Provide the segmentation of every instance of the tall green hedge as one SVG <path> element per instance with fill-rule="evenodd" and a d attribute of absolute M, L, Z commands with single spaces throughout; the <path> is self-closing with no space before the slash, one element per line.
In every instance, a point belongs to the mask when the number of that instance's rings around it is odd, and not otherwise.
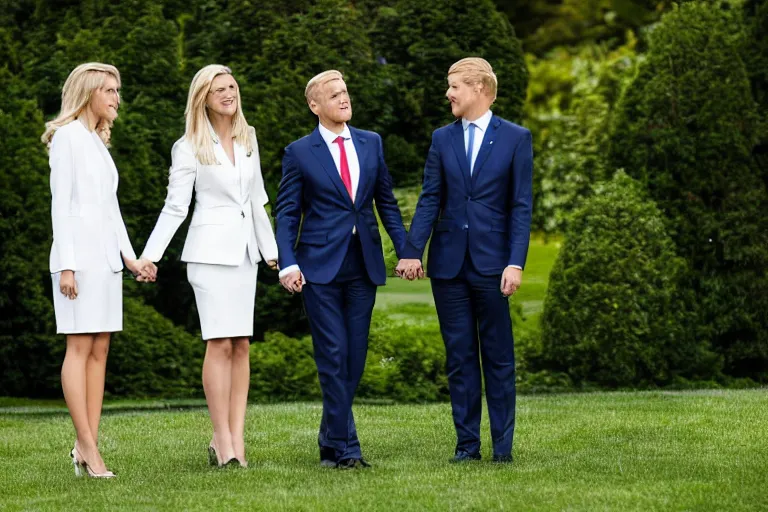
<path fill-rule="evenodd" d="M 666 217 L 668 230 L 676 244 L 678 254 L 687 260 L 693 273 L 686 286 L 695 292 L 699 315 L 696 336 L 711 341 L 714 349 L 724 357 L 726 374 L 768 381 L 768 182 L 751 164 L 752 152 L 758 140 L 758 112 L 741 52 L 746 34 L 741 12 L 702 2 L 686 4 L 666 16 L 652 32 L 647 60 L 621 100 L 612 138 L 610 157 L 614 168 L 622 167 L 645 186 Z"/>
<path fill-rule="evenodd" d="M 550 370 L 567 373 L 578 384 L 592 383 L 608 387 L 628 387 L 670 384 L 679 378 L 707 379 L 717 375 L 719 360 L 708 349 L 707 343 L 696 336 L 696 312 L 690 308 L 694 293 L 685 287 L 688 270 L 685 260 L 675 254 L 675 246 L 665 227 L 662 213 L 645 195 L 640 185 L 620 171 L 611 181 L 597 188 L 594 195 L 574 215 L 552 272 L 542 320 L 543 355 Z"/>

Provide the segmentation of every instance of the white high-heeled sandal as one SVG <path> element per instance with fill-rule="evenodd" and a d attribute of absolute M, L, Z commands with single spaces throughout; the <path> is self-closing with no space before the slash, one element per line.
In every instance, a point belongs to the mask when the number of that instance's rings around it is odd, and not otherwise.
<path fill-rule="evenodd" d="M 116 475 L 112 472 L 108 470 L 102 473 L 95 473 L 90 467 L 85 460 L 78 460 L 77 457 L 79 454 L 74 447 L 71 454 L 74 462 L 76 460 L 76 468 L 75 470 L 76 476 L 82 476 L 82 469 L 85 469 L 85 473 L 84 474 L 91 478 L 116 478 Z M 81 469 L 77 469 L 79 465 Z"/>
<path fill-rule="evenodd" d="M 84 476 L 81 465 L 77 457 L 76 449 L 74 448 L 70 451 L 70 455 L 74 468 L 75 476 L 80 477 Z"/>

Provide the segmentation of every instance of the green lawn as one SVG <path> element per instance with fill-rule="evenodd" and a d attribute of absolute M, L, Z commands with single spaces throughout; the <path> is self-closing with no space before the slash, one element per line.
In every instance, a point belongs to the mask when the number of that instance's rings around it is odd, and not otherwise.
<path fill-rule="evenodd" d="M 115 481 L 75 480 L 67 455 L 74 437 L 69 417 L 55 409 L 46 415 L 41 407 L 34 415 L 21 409 L 0 409 L 0 510 L 108 509 L 113 510 L 400 510 L 765 510 L 768 505 L 768 390 L 726 391 L 605 393 L 519 397 L 514 466 L 499 466 L 487 461 L 458 466 L 446 462 L 452 453 L 454 437 L 449 404 L 355 407 L 364 453 L 373 465 L 371 470 L 347 472 L 320 469 L 317 459 L 316 432 L 321 405 L 309 403 L 250 406 L 246 434 L 251 468 L 219 471 L 205 465 L 210 426 L 205 409 L 143 411 L 111 409 L 103 420 L 102 450 L 107 463 L 119 475 Z M 485 423 L 483 457 L 489 457 L 490 446 Z"/>

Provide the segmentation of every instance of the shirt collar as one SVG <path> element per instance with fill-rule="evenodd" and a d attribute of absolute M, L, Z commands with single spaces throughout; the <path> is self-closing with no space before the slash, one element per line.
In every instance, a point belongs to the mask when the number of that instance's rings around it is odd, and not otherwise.
<path fill-rule="evenodd" d="M 487 128 L 490 123 L 493 114 L 491 110 L 488 110 L 481 116 L 477 120 L 472 121 L 462 118 L 462 124 L 463 130 L 467 130 L 470 123 L 475 123 L 476 128 L 480 129 L 483 133 L 487 130 Z"/>
<path fill-rule="evenodd" d="M 351 134 L 348 126 L 345 122 L 343 131 L 339 134 L 334 133 L 326 128 L 322 124 L 318 124 L 319 131 L 321 136 L 329 147 L 340 134 L 345 140 L 351 139 Z"/>

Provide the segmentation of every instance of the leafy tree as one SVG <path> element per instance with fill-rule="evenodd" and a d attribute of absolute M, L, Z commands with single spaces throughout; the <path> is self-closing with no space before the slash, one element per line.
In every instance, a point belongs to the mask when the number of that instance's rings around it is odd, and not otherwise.
<path fill-rule="evenodd" d="M 643 184 L 665 214 L 669 231 L 677 245 L 679 254 L 688 261 L 694 275 L 688 285 L 696 292 L 700 315 L 697 335 L 712 342 L 713 346 L 725 359 L 725 371 L 731 375 L 764 380 L 768 375 L 768 304 L 768 191 L 765 179 L 751 167 L 751 155 L 757 141 L 758 113 L 750 88 L 747 70 L 740 56 L 744 34 L 742 19 L 737 12 L 704 4 L 685 4 L 679 10 L 666 15 L 652 34 L 649 53 L 637 76 L 622 98 L 612 136 L 610 157 L 614 167 L 623 167 Z"/>

